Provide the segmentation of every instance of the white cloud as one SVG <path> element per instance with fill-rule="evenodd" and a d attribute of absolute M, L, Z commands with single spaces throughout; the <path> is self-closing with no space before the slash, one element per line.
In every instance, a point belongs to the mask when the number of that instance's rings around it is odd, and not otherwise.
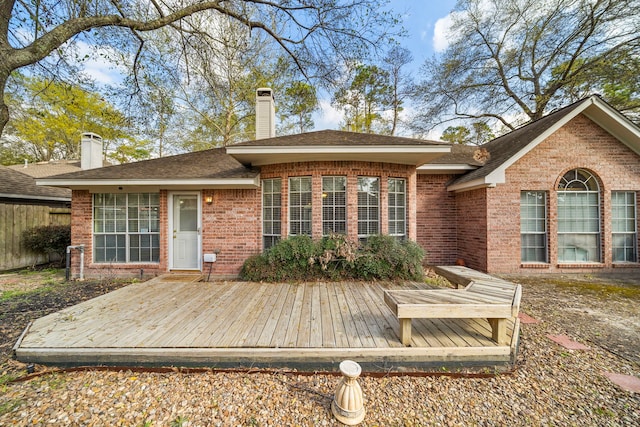
<path fill-rule="evenodd" d="M 433 48 L 435 52 L 441 52 L 445 50 L 449 45 L 452 36 L 451 31 L 451 27 L 453 23 L 453 14 L 449 14 L 444 17 L 437 20 L 434 26 L 433 44 Z"/>
<path fill-rule="evenodd" d="M 325 99 L 319 99 L 320 110 L 318 112 L 314 113 L 313 118 L 315 126 L 314 127 L 315 130 L 338 129 L 343 118 L 342 112 L 334 108 L 329 100 Z"/>
<path fill-rule="evenodd" d="M 121 83 L 123 76 L 126 72 L 125 66 L 121 63 L 117 64 L 115 62 L 106 60 L 105 58 L 116 58 L 116 51 L 111 47 L 103 47 L 91 45 L 83 41 L 77 41 L 76 46 L 78 57 L 81 58 L 87 57 L 79 65 L 82 69 L 83 74 L 87 75 L 100 85 L 108 85 Z"/>

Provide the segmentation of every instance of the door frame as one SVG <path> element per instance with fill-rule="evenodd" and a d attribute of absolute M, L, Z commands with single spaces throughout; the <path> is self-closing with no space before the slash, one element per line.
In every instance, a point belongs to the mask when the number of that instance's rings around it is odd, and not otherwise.
<path fill-rule="evenodd" d="M 174 197 L 182 195 L 196 195 L 198 208 L 197 213 L 197 226 L 198 230 L 197 235 L 197 252 L 198 256 L 196 269 L 202 272 L 202 196 L 200 191 L 176 191 L 168 192 L 168 218 L 167 225 L 168 247 L 168 262 L 169 270 L 190 270 L 192 269 L 180 268 L 174 268 L 174 243 L 173 234 L 174 212 Z"/>

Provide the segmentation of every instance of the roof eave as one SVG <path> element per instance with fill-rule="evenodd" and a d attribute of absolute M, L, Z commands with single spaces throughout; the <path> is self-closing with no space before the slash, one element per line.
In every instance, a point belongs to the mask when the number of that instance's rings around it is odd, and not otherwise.
<path fill-rule="evenodd" d="M 592 120 L 608 132 L 626 145 L 637 154 L 640 155 L 640 129 L 635 125 L 625 116 L 604 102 L 598 97 L 593 97 L 589 99 L 592 102 L 586 107 L 596 106 L 600 108 L 585 108 L 582 112 L 585 116 Z"/>
<path fill-rule="evenodd" d="M 637 127 L 625 117 L 596 96 L 593 96 L 583 101 L 580 106 L 572 111 L 539 135 L 528 144 L 490 173 L 485 178 L 486 181 L 494 184 L 505 182 L 506 169 L 511 166 L 539 144 L 581 113 L 593 121 L 619 140 L 637 154 L 640 155 L 640 129 Z"/>
<path fill-rule="evenodd" d="M 61 187 L 80 190 L 82 189 L 95 191 L 117 189 L 119 190 L 146 189 L 150 191 L 157 191 L 161 189 L 249 189 L 260 188 L 260 175 L 248 178 L 225 178 L 203 179 L 139 179 L 135 180 L 129 179 L 37 179 L 35 184 L 40 185 L 56 187 Z"/>
<path fill-rule="evenodd" d="M 262 166 L 272 164 L 317 161 L 360 161 L 405 164 L 415 166 L 430 162 L 445 154 L 449 153 L 451 149 L 448 145 L 417 146 L 413 145 L 350 145 L 346 146 L 293 146 L 289 147 L 281 146 L 227 146 L 227 153 L 242 163 L 254 166 Z"/>
<path fill-rule="evenodd" d="M 45 196 L 40 196 L 24 194 L 20 194 L 0 193 L 0 198 L 14 199 L 33 200 L 46 201 L 67 202 L 71 202 L 71 197 Z"/>
<path fill-rule="evenodd" d="M 491 182 L 485 178 L 479 178 L 479 179 L 457 184 L 453 184 L 447 187 L 448 191 L 457 193 L 469 191 L 484 188 L 493 188 L 498 184 L 495 182 Z"/>

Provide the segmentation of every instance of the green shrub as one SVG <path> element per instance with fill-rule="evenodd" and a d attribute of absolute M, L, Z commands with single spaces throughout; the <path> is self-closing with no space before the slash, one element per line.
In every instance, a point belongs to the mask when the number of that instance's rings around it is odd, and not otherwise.
<path fill-rule="evenodd" d="M 71 225 L 50 225 L 48 226 L 35 227 L 24 231 L 22 237 L 22 242 L 25 248 L 35 253 L 51 256 L 52 255 L 58 255 L 61 262 L 64 262 L 66 249 L 71 243 Z"/>
<path fill-rule="evenodd" d="M 417 243 L 410 241 L 400 241 L 393 237 L 381 235 L 371 236 L 364 245 L 359 246 L 357 242 L 350 241 L 345 235 L 334 234 L 315 241 L 307 236 L 295 236 L 282 240 L 262 254 L 253 256 L 246 260 L 241 271 L 241 277 L 246 280 L 262 281 L 339 280 L 345 279 L 368 280 L 388 280 L 392 279 L 419 280 L 423 279 L 422 261 L 424 257 L 424 251 Z"/>

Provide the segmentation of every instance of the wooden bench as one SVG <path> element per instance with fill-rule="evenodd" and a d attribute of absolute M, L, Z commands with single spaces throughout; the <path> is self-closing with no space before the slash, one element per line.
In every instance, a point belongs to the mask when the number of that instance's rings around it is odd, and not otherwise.
<path fill-rule="evenodd" d="M 465 288 L 459 289 L 399 290 L 384 290 L 384 300 L 398 318 L 400 322 L 400 339 L 403 345 L 409 346 L 411 341 L 411 322 L 413 318 L 487 318 L 492 330 L 492 339 L 501 345 L 508 345 L 506 325 L 508 319 L 514 318 L 518 315 L 521 296 L 521 286 L 486 275 L 464 267 L 453 267 L 454 274 L 442 274 L 457 285 L 463 284 Z"/>

